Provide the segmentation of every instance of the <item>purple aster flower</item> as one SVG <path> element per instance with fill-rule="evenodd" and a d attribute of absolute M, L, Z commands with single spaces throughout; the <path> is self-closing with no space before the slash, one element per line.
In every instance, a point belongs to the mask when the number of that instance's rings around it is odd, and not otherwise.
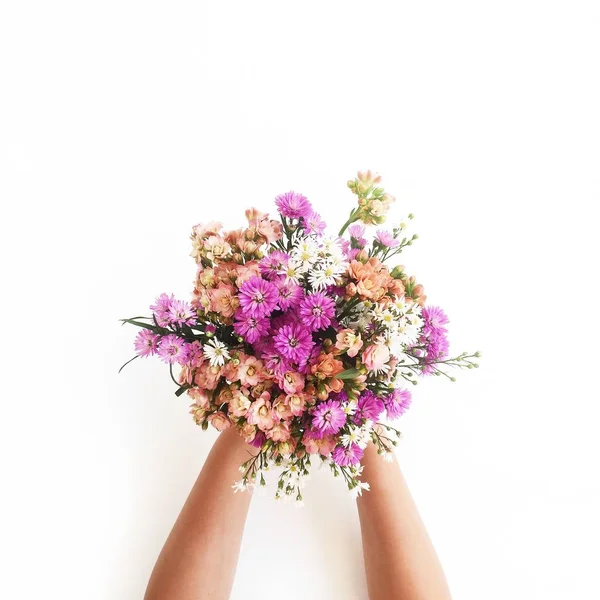
<path fill-rule="evenodd" d="M 240 289 L 239 296 L 240 305 L 243 311 L 253 317 L 258 318 L 270 315 L 277 306 L 279 294 L 276 286 L 271 282 L 256 276 L 243 283 Z"/>
<path fill-rule="evenodd" d="M 279 250 L 274 250 L 268 255 L 261 259 L 259 263 L 260 272 L 268 279 L 272 280 L 277 277 L 279 272 L 287 266 L 289 258 L 288 254 Z"/>
<path fill-rule="evenodd" d="M 336 400 L 330 400 L 320 403 L 315 407 L 312 413 L 312 427 L 322 435 L 333 435 L 338 433 L 346 423 L 346 414 L 342 408 L 340 402 Z"/>
<path fill-rule="evenodd" d="M 427 331 L 433 330 L 446 331 L 445 325 L 449 323 L 449 318 L 441 308 L 434 306 L 426 306 L 421 313 L 424 320 L 424 329 Z"/>
<path fill-rule="evenodd" d="M 300 324 L 292 324 L 281 327 L 274 338 L 274 344 L 276 349 L 287 359 L 294 362 L 301 363 L 305 361 L 309 355 L 314 345 L 310 331 Z"/>
<path fill-rule="evenodd" d="M 175 300 L 174 295 L 169 296 L 163 292 L 155 301 L 155 304 L 149 307 L 154 313 L 157 323 L 161 326 L 167 326 L 170 322 L 170 313 L 171 305 Z"/>
<path fill-rule="evenodd" d="M 384 399 L 385 407 L 387 411 L 387 414 L 390 419 L 395 419 L 403 415 L 410 406 L 411 402 L 411 391 L 404 389 L 396 389 Z"/>
<path fill-rule="evenodd" d="M 235 315 L 235 321 L 233 327 L 236 334 L 243 337 L 248 343 L 253 344 L 269 333 L 270 322 L 268 318 L 264 317 L 259 318 L 253 317 L 243 311 L 238 310 Z"/>
<path fill-rule="evenodd" d="M 302 301 L 299 308 L 299 314 L 307 327 L 314 331 L 321 329 L 326 329 L 331 323 L 331 321 L 335 314 L 335 304 L 333 300 L 322 293 L 319 292 L 308 295 Z"/>
<path fill-rule="evenodd" d="M 400 242 L 396 239 L 393 236 L 390 232 L 383 230 L 377 230 L 375 238 L 380 244 L 389 248 L 393 248 L 399 246 Z"/>
<path fill-rule="evenodd" d="M 288 280 L 284 277 L 275 282 L 278 289 L 279 297 L 278 303 L 281 310 L 287 310 L 291 308 L 296 308 L 304 296 L 303 288 L 290 280 Z"/>
<path fill-rule="evenodd" d="M 161 338 L 157 353 L 164 362 L 170 364 L 178 363 L 183 364 L 187 361 L 187 344 L 183 339 L 174 334 L 170 334 Z"/>
<path fill-rule="evenodd" d="M 173 300 L 170 304 L 168 311 L 168 319 L 171 324 L 176 324 L 180 326 L 185 325 L 191 325 L 195 323 L 196 319 L 196 314 L 190 304 L 184 301 L 178 300 Z"/>
<path fill-rule="evenodd" d="M 332 457 L 333 461 L 338 465 L 343 466 L 355 465 L 359 463 L 364 454 L 364 450 L 356 444 L 352 444 L 348 447 L 338 446 L 333 450 Z"/>
<path fill-rule="evenodd" d="M 275 202 L 278 210 L 282 216 L 293 219 L 307 218 L 312 212 L 312 206 L 306 197 L 301 194 L 291 191 L 290 192 L 277 196 Z"/>
<path fill-rule="evenodd" d="M 318 236 L 322 235 L 326 227 L 326 223 L 319 214 L 314 211 L 313 210 L 310 214 L 303 218 L 303 226 L 306 233 L 311 234 L 315 234 Z"/>
<path fill-rule="evenodd" d="M 357 409 L 354 414 L 353 417 L 354 422 L 358 424 L 366 420 L 376 421 L 385 408 L 383 401 L 379 398 L 370 390 L 365 390 L 358 399 Z"/>
<path fill-rule="evenodd" d="M 143 357 L 154 355 L 157 351 L 159 336 L 155 334 L 149 329 L 142 329 L 135 338 L 135 349 L 138 356 Z"/>

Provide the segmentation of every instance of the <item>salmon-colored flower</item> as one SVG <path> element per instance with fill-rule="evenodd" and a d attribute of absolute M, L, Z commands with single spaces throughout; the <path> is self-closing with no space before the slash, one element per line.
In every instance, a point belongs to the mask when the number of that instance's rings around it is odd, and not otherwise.
<path fill-rule="evenodd" d="M 204 409 L 208 408 L 210 404 L 210 400 L 209 396 L 205 390 L 197 387 L 193 387 L 187 391 L 188 396 L 195 401 L 196 405 Z"/>
<path fill-rule="evenodd" d="M 292 393 L 287 396 L 287 402 L 289 406 L 291 412 L 293 416 L 300 416 L 304 411 L 307 404 L 307 395 L 303 393 Z"/>
<path fill-rule="evenodd" d="M 319 453 L 323 456 L 329 456 L 337 444 L 337 443 L 333 436 L 326 435 L 321 438 L 316 438 L 308 432 L 306 432 L 302 440 L 306 450 L 310 454 L 315 454 Z"/>
<path fill-rule="evenodd" d="M 280 395 L 273 404 L 273 409 L 278 419 L 285 420 L 292 418 L 293 414 L 287 398 L 285 395 Z"/>
<path fill-rule="evenodd" d="M 264 379 L 264 373 L 263 375 L 264 366 L 261 360 L 260 360 L 254 356 L 247 356 L 240 364 L 238 368 L 238 376 L 242 385 L 253 386 L 257 385 L 260 381 Z"/>
<path fill-rule="evenodd" d="M 266 243 L 271 244 L 282 238 L 283 233 L 282 224 L 278 221 L 268 219 L 268 214 L 262 212 L 254 208 L 250 209 L 246 210 L 246 216 L 248 220 L 250 230 L 255 232 L 263 238 Z"/>
<path fill-rule="evenodd" d="M 197 404 L 192 404 L 190 407 L 190 413 L 193 417 L 196 424 L 201 426 L 206 420 L 206 409 L 202 407 Z"/>
<path fill-rule="evenodd" d="M 289 440 L 291 436 L 291 434 L 288 422 L 284 421 L 276 423 L 266 432 L 266 437 L 271 440 L 275 442 L 283 442 Z"/>
<path fill-rule="evenodd" d="M 241 389 L 238 389 L 233 392 L 231 399 L 229 402 L 229 412 L 236 417 L 241 417 L 246 415 L 247 411 L 251 404 L 251 400 L 247 396 Z"/>
<path fill-rule="evenodd" d="M 217 366 L 213 367 L 207 362 L 205 362 L 196 369 L 194 379 L 195 385 L 206 390 L 213 390 L 216 388 L 222 373 L 222 368 Z"/>
<path fill-rule="evenodd" d="M 207 417 L 208 422 L 219 431 L 223 431 L 228 428 L 232 426 L 232 424 L 226 414 L 220 411 L 216 411 L 218 412 L 213 413 Z"/>
<path fill-rule="evenodd" d="M 255 438 L 258 431 L 257 426 L 247 423 L 240 429 L 240 433 L 246 443 L 251 443 Z"/>
<path fill-rule="evenodd" d="M 344 369 L 343 363 L 335 358 L 332 354 L 322 352 L 318 357 L 316 363 L 311 366 L 311 373 L 321 379 L 329 378 L 341 373 Z"/>
<path fill-rule="evenodd" d="M 204 247 L 206 255 L 210 260 L 216 262 L 225 258 L 231 253 L 231 246 L 221 235 L 213 235 L 204 241 Z"/>
<path fill-rule="evenodd" d="M 292 394 L 297 393 L 304 389 L 305 383 L 305 379 L 303 375 L 295 371 L 287 371 L 283 376 L 281 381 L 284 391 L 288 394 Z"/>
<path fill-rule="evenodd" d="M 351 329 L 347 328 L 340 331 L 336 337 L 336 348 L 342 352 L 346 352 L 351 357 L 355 357 L 364 344 L 360 334 Z"/>
<path fill-rule="evenodd" d="M 260 275 L 260 270 L 258 261 L 249 261 L 242 265 L 236 265 L 236 270 L 237 274 L 236 279 L 236 284 L 238 288 L 242 286 L 245 282 L 252 278 Z"/>
<path fill-rule="evenodd" d="M 249 408 L 246 414 L 247 421 L 251 424 L 257 425 L 259 429 L 266 432 L 274 426 L 274 417 L 270 400 L 269 401 L 270 395 L 268 392 L 264 392 L 261 397 L 254 401 Z"/>
<path fill-rule="evenodd" d="M 239 306 L 239 298 L 237 297 L 235 288 L 230 284 L 220 283 L 217 288 L 210 291 L 211 305 L 211 309 L 224 317 L 228 318 L 232 317 Z"/>

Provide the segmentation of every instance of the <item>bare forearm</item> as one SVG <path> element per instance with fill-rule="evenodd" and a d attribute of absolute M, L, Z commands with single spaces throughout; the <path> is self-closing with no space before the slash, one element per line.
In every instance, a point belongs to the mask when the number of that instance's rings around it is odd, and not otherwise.
<path fill-rule="evenodd" d="M 378 455 L 374 446 L 369 443 L 364 456 L 364 479 L 369 482 L 371 489 L 357 500 L 361 527 L 367 580 L 370 600 L 450 600 L 450 595 L 444 574 L 435 551 L 396 461 L 388 464 Z"/>
<path fill-rule="evenodd" d="M 248 451 L 250 447 L 230 428 L 221 434 L 215 443 L 193 488 L 159 556 L 146 591 L 145 600 L 203 600 L 207 598 L 218 600 L 228 598 L 232 587 L 243 531 L 251 497 L 249 491 L 234 494 L 231 487 L 233 482 L 240 478 L 239 465 L 249 457 Z"/>

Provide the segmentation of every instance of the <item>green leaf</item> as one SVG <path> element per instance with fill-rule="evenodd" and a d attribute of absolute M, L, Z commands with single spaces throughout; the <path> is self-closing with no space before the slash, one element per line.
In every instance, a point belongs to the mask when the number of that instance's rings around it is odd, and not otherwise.
<path fill-rule="evenodd" d="M 158 328 L 153 325 L 148 324 L 137 321 L 134 319 L 121 319 L 121 320 L 123 324 L 127 323 L 140 327 L 148 329 L 155 332 L 158 332 Z"/>
<path fill-rule="evenodd" d="M 360 375 L 360 371 L 358 369 L 354 368 L 349 368 L 351 369 L 347 369 L 335 376 L 337 378 L 343 380 L 349 379 L 353 379 Z"/>

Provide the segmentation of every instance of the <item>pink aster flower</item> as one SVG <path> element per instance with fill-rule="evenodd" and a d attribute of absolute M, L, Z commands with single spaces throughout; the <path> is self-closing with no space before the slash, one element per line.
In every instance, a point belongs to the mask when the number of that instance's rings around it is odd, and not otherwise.
<path fill-rule="evenodd" d="M 143 357 L 154 355 L 157 351 L 159 336 L 155 334 L 150 330 L 146 329 L 142 329 L 137 335 L 135 341 L 135 349 L 138 356 Z"/>
<path fill-rule="evenodd" d="M 245 313 L 256 318 L 261 318 L 270 315 L 277 306 L 279 295 L 277 288 L 274 284 L 259 277 L 252 277 L 241 286 L 239 296 L 240 305 Z"/>
<path fill-rule="evenodd" d="M 205 362 L 206 358 L 203 351 L 203 345 L 199 341 L 195 341 L 188 344 L 187 349 L 187 364 L 192 367 L 196 367 Z"/>
<path fill-rule="evenodd" d="M 158 324 L 161 326 L 167 326 L 170 322 L 170 313 L 171 305 L 175 300 L 174 295 L 169 296 L 163 292 L 155 301 L 155 304 L 150 307 L 154 314 Z"/>
<path fill-rule="evenodd" d="M 379 398 L 370 390 L 365 390 L 359 398 L 357 408 L 353 416 L 354 422 L 358 424 L 366 420 L 376 421 L 383 411 L 385 407 L 383 401 Z"/>
<path fill-rule="evenodd" d="M 299 309 L 299 313 L 304 323 L 313 331 L 321 329 L 325 329 L 331 324 L 331 320 L 335 313 L 335 302 L 324 294 L 319 292 L 307 295 L 301 303 Z"/>
<path fill-rule="evenodd" d="M 446 331 L 445 325 L 449 323 L 449 318 L 441 308 L 434 306 L 425 306 L 421 313 L 424 320 L 424 326 L 425 332 L 432 329 Z"/>
<path fill-rule="evenodd" d="M 261 259 L 259 263 L 260 273 L 266 277 L 266 278 L 271 280 L 278 277 L 279 272 L 287 266 L 289 259 L 289 255 L 281 250 L 273 250 L 270 254 Z"/>
<path fill-rule="evenodd" d="M 380 244 L 389 248 L 393 248 L 399 246 L 399 240 L 395 239 L 391 233 L 387 231 L 383 230 L 378 230 L 376 233 L 375 238 Z"/>
<path fill-rule="evenodd" d="M 170 364 L 178 363 L 182 364 L 187 361 L 187 344 L 183 339 L 174 334 L 170 334 L 161 338 L 157 353 L 164 362 Z"/>
<path fill-rule="evenodd" d="M 342 408 L 340 402 L 335 400 L 329 400 L 318 404 L 313 411 L 312 427 L 322 435 L 332 435 L 337 434 L 346 423 L 346 414 Z"/>
<path fill-rule="evenodd" d="M 185 325 L 190 325 L 194 324 L 196 320 L 196 316 L 195 312 L 189 303 L 181 300 L 173 300 L 170 304 L 168 311 L 168 317 L 171 324 L 176 324 L 180 326 Z"/>
<path fill-rule="evenodd" d="M 355 465 L 359 463 L 364 454 L 364 450 L 356 444 L 352 444 L 348 447 L 338 446 L 333 450 L 332 457 L 333 461 L 338 465 L 343 466 Z"/>
<path fill-rule="evenodd" d="M 279 297 L 278 303 L 281 310 L 287 310 L 291 308 L 296 308 L 304 296 L 303 288 L 292 281 L 285 278 L 282 278 L 274 282 L 278 289 Z"/>
<path fill-rule="evenodd" d="M 306 233 L 321 236 L 326 228 L 326 222 L 322 219 L 320 215 L 313 210 L 310 214 L 303 218 L 303 222 L 302 224 Z"/>
<path fill-rule="evenodd" d="M 298 324 L 292 324 L 281 327 L 274 339 L 275 349 L 279 351 L 286 359 L 299 363 L 303 362 L 307 359 L 314 344 L 311 334 L 305 327 Z"/>
<path fill-rule="evenodd" d="M 312 211 L 312 206 L 306 197 L 301 194 L 291 191 L 276 197 L 275 202 L 278 210 L 282 216 L 292 219 L 298 219 L 308 217 Z"/>
<path fill-rule="evenodd" d="M 396 389 L 384 399 L 385 407 L 389 418 L 395 419 L 403 415 L 410 406 L 411 404 L 411 392 L 406 389 Z"/>
<path fill-rule="evenodd" d="M 248 315 L 242 311 L 238 311 L 235 316 L 235 321 L 233 327 L 236 334 L 243 337 L 248 343 L 253 344 L 263 337 L 267 335 L 269 331 L 269 327 L 270 323 L 267 317 L 258 318 Z"/>
<path fill-rule="evenodd" d="M 349 226 L 348 232 L 351 237 L 352 247 L 357 248 L 364 248 L 367 242 L 366 238 L 364 238 L 365 232 L 365 227 L 361 225 L 356 224 Z"/>

